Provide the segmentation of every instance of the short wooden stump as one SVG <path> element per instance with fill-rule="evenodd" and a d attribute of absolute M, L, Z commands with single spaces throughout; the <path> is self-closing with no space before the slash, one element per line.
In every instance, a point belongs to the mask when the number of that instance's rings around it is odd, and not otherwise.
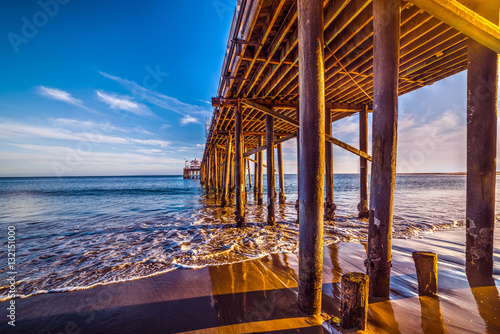
<path fill-rule="evenodd" d="M 417 274 L 418 286 L 418 291 L 419 295 L 424 296 L 433 296 L 437 294 L 437 275 L 438 271 L 437 264 L 437 253 L 416 251 L 412 253 L 415 264 Z"/>

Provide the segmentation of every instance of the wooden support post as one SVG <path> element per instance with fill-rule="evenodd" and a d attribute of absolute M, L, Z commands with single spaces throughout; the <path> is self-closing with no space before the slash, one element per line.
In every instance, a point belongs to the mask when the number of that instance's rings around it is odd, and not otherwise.
<path fill-rule="evenodd" d="M 248 159 L 247 163 L 248 169 L 247 168 L 248 172 L 248 183 L 249 181 L 248 185 L 251 190 L 252 186 L 252 180 L 251 173 L 250 162 Z"/>
<path fill-rule="evenodd" d="M 416 270 L 418 283 L 418 291 L 419 295 L 424 296 L 432 296 L 437 294 L 438 285 L 437 284 L 438 275 L 437 260 L 437 254 L 429 252 L 418 252 L 416 251 L 411 254 L 415 263 Z"/>
<path fill-rule="evenodd" d="M 258 154 L 260 153 L 255 153 L 254 158 L 254 200 L 257 201 L 258 187 Z"/>
<path fill-rule="evenodd" d="M 495 220 L 496 155 L 497 133 L 497 105 L 498 83 L 498 54 L 470 38 L 468 42 L 467 105 L 467 161 L 466 212 L 466 268 L 468 273 L 486 277 L 493 276 L 493 243 Z M 497 1 L 486 1 L 476 11 L 497 26 L 499 22 L 499 7 Z"/>
<path fill-rule="evenodd" d="M 300 311 L 309 315 L 319 314 L 321 310 L 323 250 L 324 180 L 325 136 L 324 64 L 324 35 L 323 0 L 298 0 L 298 27 L 299 73 L 300 143 L 299 215 L 299 261 L 298 306 Z"/>
<path fill-rule="evenodd" d="M 368 160 L 360 156 L 360 201 L 357 207 L 359 213 L 358 216 L 360 218 L 369 218 L 368 203 Z M 365 109 L 359 113 L 359 146 L 361 151 L 368 153 L 368 106 L 365 106 Z"/>
<path fill-rule="evenodd" d="M 368 292 L 369 284 L 369 276 L 363 273 L 352 272 L 342 275 L 341 282 L 341 326 L 345 329 L 349 329 L 356 328 L 363 331 L 366 329 L 368 307 L 369 291 Z"/>
<path fill-rule="evenodd" d="M 298 126 L 296 132 L 297 137 L 296 141 L 297 145 L 297 187 L 298 185 L 297 194 L 297 199 L 295 204 L 295 208 L 297 212 L 297 223 L 299 223 L 299 211 L 300 205 L 299 207 L 300 189 L 300 129 Z M 299 109 L 296 109 L 297 120 L 298 118 L 299 120 Z"/>
<path fill-rule="evenodd" d="M 235 117 L 235 172 L 236 194 L 235 200 L 236 206 L 235 218 L 237 226 L 240 227 L 244 225 L 245 210 L 244 203 L 245 190 L 244 185 L 245 168 L 243 156 L 243 143 L 242 114 L 241 112 L 242 110 L 239 104 L 234 107 Z"/>
<path fill-rule="evenodd" d="M 219 193 L 219 181 L 218 174 L 219 170 L 218 161 L 218 152 L 216 147 L 214 147 L 214 156 L 213 160 L 214 170 L 214 194 L 215 198 L 217 198 Z"/>
<path fill-rule="evenodd" d="M 258 157 L 257 161 L 258 165 L 258 179 L 257 202 L 258 206 L 263 204 L 263 152 L 261 151 L 259 152 L 258 153 Z M 258 145 L 261 146 L 263 145 L 263 137 L 262 135 L 258 137 Z"/>
<path fill-rule="evenodd" d="M 266 141 L 267 149 L 266 153 L 267 163 L 267 209 L 268 213 L 267 218 L 267 223 L 270 225 L 275 225 L 275 209 L 274 204 L 276 195 L 275 192 L 275 182 L 274 159 L 274 118 L 270 115 L 266 115 Z"/>
<path fill-rule="evenodd" d="M 373 23 L 374 27 L 373 48 L 374 115 L 373 120 L 373 149 L 368 240 L 368 257 L 365 263 L 370 277 L 370 296 L 389 298 L 391 258 L 393 203 L 396 169 L 397 134 L 398 90 L 400 15 L 400 0 L 373 0 Z"/>
<path fill-rule="evenodd" d="M 206 187 L 207 193 L 209 192 L 212 187 L 211 182 L 211 154 L 210 149 L 208 150 L 205 168 L 206 180 Z"/>
<path fill-rule="evenodd" d="M 325 173 L 326 193 L 325 204 L 324 202 L 325 210 L 325 219 L 329 220 L 333 220 L 335 215 L 336 206 L 334 203 L 334 194 L 333 171 L 333 164 L 332 143 L 326 140 L 325 145 Z M 332 136 L 331 110 L 327 109 L 329 110 L 325 110 L 325 135 Z"/>
<path fill-rule="evenodd" d="M 230 133 L 227 137 L 226 150 L 225 154 L 224 175 L 224 179 L 222 195 L 221 204 L 222 206 L 226 206 L 228 204 L 230 180 L 230 173 L 231 159 L 230 161 L 232 148 L 231 146 L 232 142 L 231 134 Z"/>
<path fill-rule="evenodd" d="M 277 152 L 278 164 L 279 182 L 279 186 L 280 190 L 279 195 L 279 204 L 285 204 L 285 200 L 286 200 L 285 196 L 284 179 L 283 161 L 282 150 L 282 144 L 280 143 L 278 144 L 277 145 Z"/>
<path fill-rule="evenodd" d="M 230 185 L 231 183 L 230 189 L 230 193 L 233 193 L 235 188 L 235 156 L 234 152 L 231 152 L 231 170 Z"/>

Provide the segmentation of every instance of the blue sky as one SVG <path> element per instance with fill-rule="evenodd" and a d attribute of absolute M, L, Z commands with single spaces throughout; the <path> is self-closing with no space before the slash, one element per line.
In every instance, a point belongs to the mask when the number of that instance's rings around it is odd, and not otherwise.
<path fill-rule="evenodd" d="M 181 174 L 184 159 L 201 158 L 205 140 L 205 122 L 213 110 L 208 102 L 216 93 L 234 7 L 229 0 L 166 1 L 154 0 L 145 1 L 41 0 L 5 0 L 0 3 L 0 74 L 0 176 L 135 175 Z M 452 172 L 465 170 L 465 72 L 400 98 L 398 172 Z M 334 124 L 334 135 L 357 147 L 357 115 Z M 358 171 L 358 158 L 335 148 L 335 171 L 341 173 Z M 285 166 L 288 173 L 295 173 L 295 141 L 285 143 Z"/>

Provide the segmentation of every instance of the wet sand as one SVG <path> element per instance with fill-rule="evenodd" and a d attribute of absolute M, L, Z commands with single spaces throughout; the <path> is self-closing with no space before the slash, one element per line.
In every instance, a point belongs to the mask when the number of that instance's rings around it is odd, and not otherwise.
<path fill-rule="evenodd" d="M 340 278 L 343 273 L 354 271 L 364 272 L 365 247 L 362 243 L 342 242 L 324 247 L 323 314 L 315 317 L 304 317 L 296 312 L 297 270 L 297 254 L 274 254 L 258 259 L 238 263 L 194 269 L 181 269 L 152 277 L 91 288 L 87 290 L 40 295 L 16 300 L 16 328 L 7 325 L 6 308 L 9 302 L 0 303 L 3 314 L 0 320 L 0 333 L 168 333 L 172 332 L 211 333 L 277 332 L 284 333 L 324 333 L 342 331 L 329 318 L 340 316 Z M 466 277 L 464 270 L 465 229 L 426 234 L 417 239 L 403 240 L 393 239 L 393 262 L 390 300 L 370 303 L 368 325 L 370 333 L 500 333 L 500 232 L 497 226 L 495 236 L 495 262 L 494 279 L 480 283 Z M 416 275 L 411 253 L 416 250 L 437 252 L 439 261 L 438 298 L 418 297 Z"/>

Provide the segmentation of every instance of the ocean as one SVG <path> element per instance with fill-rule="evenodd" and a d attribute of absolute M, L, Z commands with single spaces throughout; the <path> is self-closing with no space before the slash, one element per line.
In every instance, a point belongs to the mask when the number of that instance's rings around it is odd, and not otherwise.
<path fill-rule="evenodd" d="M 197 179 L 184 179 L 180 176 L 80 177 L 48 178 L 0 178 L 0 236 L 3 249 L 7 250 L 8 226 L 15 226 L 16 248 L 17 294 L 23 297 L 44 293 L 83 289 L 98 285 L 141 278 L 181 268 L 196 268 L 211 265 L 236 262 L 273 253 L 296 252 L 298 244 L 298 227 L 294 205 L 297 198 L 297 175 L 285 175 L 286 205 L 276 205 L 276 227 L 266 226 L 266 206 L 256 206 L 252 189 L 248 189 L 246 225 L 243 229 L 234 227 L 234 207 L 221 208 L 219 202 L 208 196 Z M 394 238 L 417 238 L 419 233 L 464 226 L 466 177 L 462 175 L 397 175 L 394 214 Z M 335 201 L 337 208 L 335 221 L 325 221 L 325 244 L 341 241 L 367 241 L 367 221 L 356 218 L 359 199 L 359 175 L 334 175 Z M 6 278 L 0 282 L 0 301 L 7 300 L 8 282 Z M 0 266 L 0 277 L 8 277 L 7 257 L 2 257 L 5 265 Z M 500 206 L 497 200 L 497 213 Z"/>

